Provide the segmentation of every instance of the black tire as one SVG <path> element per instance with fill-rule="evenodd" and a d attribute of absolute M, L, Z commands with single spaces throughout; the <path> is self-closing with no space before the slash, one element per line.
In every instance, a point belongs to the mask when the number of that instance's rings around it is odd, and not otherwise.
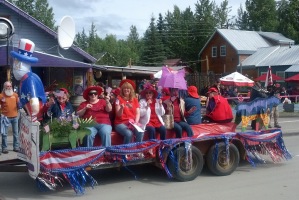
<path fill-rule="evenodd" d="M 185 162 L 185 156 L 186 154 L 185 149 L 183 146 L 174 150 L 173 153 L 175 157 L 177 164 L 176 164 L 174 160 L 170 158 L 168 158 L 167 162 L 167 166 L 170 172 L 173 176 L 176 179 L 183 182 L 188 181 L 194 180 L 201 172 L 203 168 L 203 165 L 204 161 L 203 156 L 200 150 L 197 148 L 193 146 L 191 147 L 192 153 L 192 163 L 191 168 L 187 168 L 187 164 L 189 164 Z M 177 167 L 175 166 L 178 165 Z"/>
<path fill-rule="evenodd" d="M 213 158 L 214 151 L 217 145 L 213 145 L 209 150 L 207 156 L 207 165 L 209 170 L 214 174 L 219 176 L 223 176 L 230 175 L 238 166 L 240 159 L 239 151 L 238 151 L 237 147 L 233 144 L 229 144 L 229 159 L 227 163 L 226 147 L 224 142 L 222 142 L 218 144 L 218 146 L 217 161 L 215 162 Z"/>

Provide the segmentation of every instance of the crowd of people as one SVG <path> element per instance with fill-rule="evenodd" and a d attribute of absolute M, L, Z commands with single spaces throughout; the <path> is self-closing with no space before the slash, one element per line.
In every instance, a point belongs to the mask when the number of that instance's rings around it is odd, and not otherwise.
<path fill-rule="evenodd" d="M 44 123 L 49 122 L 51 118 L 71 117 L 74 111 L 79 118 L 93 118 L 95 125 L 88 127 L 90 132 L 86 139 L 86 146 L 90 147 L 94 145 L 94 140 L 97 134 L 101 137 L 102 146 L 111 146 L 111 132 L 113 130 L 122 136 L 124 144 L 143 141 L 146 133 L 148 139 L 167 139 L 167 129 L 163 117 L 165 115 L 172 115 L 174 127 L 170 128 L 174 131 L 177 138 L 183 137 L 183 131 L 189 138 L 194 135 L 191 125 L 201 124 L 202 122 L 200 97 L 195 86 L 189 86 L 187 91 L 181 91 L 175 88 L 162 88 L 157 86 L 157 81 L 144 81 L 142 85 L 137 88 L 135 82 L 129 79 L 125 79 L 120 82 L 119 87 L 115 88 L 108 94 L 102 86 L 91 86 L 85 89 L 83 93 L 84 101 L 75 109 L 69 100 L 70 95 L 67 89 L 62 88 L 49 94 L 47 103 L 41 108 L 42 115 L 37 119 Z M 7 126 L 12 123 L 13 135 L 13 150 L 19 152 L 18 131 L 18 113 L 20 108 L 19 97 L 13 90 L 11 82 L 5 82 L 3 91 L 0 95 L 1 101 L 1 109 L 2 113 L 1 118 L 2 148 L 2 153 L 8 153 L 7 146 Z M 218 107 L 218 98 L 211 97 L 211 102 L 210 111 L 207 115 L 210 122 L 222 122 L 211 117 L 215 111 L 214 107 Z M 136 88 L 138 91 L 139 96 L 136 93 Z"/>
<path fill-rule="evenodd" d="M 86 139 L 86 146 L 90 147 L 93 146 L 96 135 L 100 135 L 102 146 L 111 146 L 111 133 L 113 130 L 122 136 L 124 144 L 143 141 L 146 133 L 148 139 L 167 139 L 167 129 L 165 125 L 164 115 L 172 115 L 173 121 L 173 127 L 171 128 L 175 133 L 177 139 L 183 137 L 183 131 L 189 138 L 194 135 L 191 125 L 213 122 L 220 123 L 225 123 L 233 121 L 233 114 L 229 102 L 226 97 L 230 96 L 237 97 L 238 93 L 237 88 L 225 88 L 218 82 L 214 85 L 208 88 L 201 89 L 201 95 L 207 96 L 206 108 L 206 112 L 202 117 L 201 103 L 201 99 L 196 86 L 189 86 L 186 92 L 175 88 L 163 88 L 157 85 L 157 81 L 150 81 L 144 80 L 137 88 L 134 81 L 129 79 L 125 79 L 120 82 L 119 87 L 112 89 L 108 94 L 102 86 L 92 86 L 85 89 L 83 93 L 84 101 L 75 109 L 69 100 L 70 96 L 67 89 L 61 88 L 48 96 L 48 100 L 42 109 L 42 117 L 41 121 L 45 122 L 51 118 L 70 117 L 74 112 L 81 118 L 93 118 L 95 122 L 94 126 L 88 128 L 90 132 Z M 2 145 L 2 153 L 8 153 L 7 146 L 7 126 L 11 123 L 13 134 L 13 150 L 19 152 L 18 131 L 18 110 L 20 106 L 18 94 L 14 93 L 11 82 L 5 82 L 3 90 L 0 95 L 1 103 L 1 123 Z M 258 97 L 263 98 L 273 95 L 281 95 L 285 96 L 288 94 L 285 88 L 276 83 L 264 90 L 258 81 L 257 81 L 250 91 L 250 102 Z M 273 108 L 273 114 L 270 120 L 274 118 L 274 127 L 280 127 L 278 120 L 278 113 L 277 108 Z M 253 121 L 252 128 L 255 126 Z"/>

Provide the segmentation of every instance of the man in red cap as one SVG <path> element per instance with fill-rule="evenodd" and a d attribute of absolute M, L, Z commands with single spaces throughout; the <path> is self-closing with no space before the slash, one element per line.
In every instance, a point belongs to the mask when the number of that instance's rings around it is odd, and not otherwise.
<path fill-rule="evenodd" d="M 216 88 L 213 87 L 209 89 L 207 93 L 209 97 L 209 101 L 206 110 L 206 115 L 204 118 L 205 121 L 221 123 L 226 123 L 231 122 L 233 118 L 233 114 L 230 106 L 226 98 L 225 98 L 221 96 Z"/>

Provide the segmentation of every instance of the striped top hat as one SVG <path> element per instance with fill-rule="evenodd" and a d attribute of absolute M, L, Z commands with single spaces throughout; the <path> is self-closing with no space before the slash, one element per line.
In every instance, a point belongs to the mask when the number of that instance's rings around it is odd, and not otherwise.
<path fill-rule="evenodd" d="M 38 62 L 38 58 L 32 56 L 33 50 L 34 52 L 35 45 L 31 40 L 27 39 L 20 39 L 19 43 L 18 52 L 12 51 L 10 52 L 12 57 L 17 59 L 22 62 L 34 63 Z"/>

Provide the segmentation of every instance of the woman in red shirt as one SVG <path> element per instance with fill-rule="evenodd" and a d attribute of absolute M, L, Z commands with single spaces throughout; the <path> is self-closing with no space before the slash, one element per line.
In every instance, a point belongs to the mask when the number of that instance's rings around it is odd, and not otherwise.
<path fill-rule="evenodd" d="M 77 111 L 78 116 L 82 118 L 88 118 L 92 117 L 96 123 L 96 125 L 88 128 L 91 132 L 87 139 L 87 145 L 88 147 L 93 146 L 94 139 L 97 133 L 98 134 L 99 134 L 101 138 L 102 144 L 103 147 L 111 146 L 111 134 L 112 128 L 109 116 L 109 112 L 112 110 L 112 106 L 107 96 L 103 99 L 99 99 L 99 95 L 103 92 L 102 88 L 97 86 L 91 86 L 86 89 L 83 93 L 83 97 L 86 101 L 81 103 L 78 108 Z"/>
<path fill-rule="evenodd" d="M 163 102 L 166 106 L 166 110 L 167 114 L 168 114 L 172 113 L 174 118 L 174 129 L 177 138 L 182 138 L 183 134 L 183 131 L 186 131 L 188 137 L 192 137 L 193 135 L 193 131 L 191 127 L 186 121 L 185 116 L 184 118 L 185 110 L 185 104 L 184 99 L 182 99 L 179 95 L 179 90 L 176 88 L 171 88 L 170 90 L 171 94 L 170 98 L 166 100 Z"/>
<path fill-rule="evenodd" d="M 136 142 L 140 142 L 143 140 L 144 132 L 138 132 L 131 124 L 139 125 L 140 113 L 140 109 L 138 99 L 137 99 L 134 91 L 136 87 L 135 83 L 131 80 L 127 79 L 123 79 L 119 85 L 120 89 L 120 93 L 117 97 L 117 98 L 115 102 L 115 122 L 114 120 L 115 128 L 116 132 L 123 136 L 124 136 L 124 144 L 126 144 L 132 142 L 132 139 L 134 133 L 136 137 Z"/>
<path fill-rule="evenodd" d="M 162 117 L 165 113 L 164 107 L 163 107 L 161 99 L 157 99 L 158 93 L 154 88 L 152 85 L 148 84 L 144 86 L 144 90 L 140 93 L 142 98 L 139 102 L 140 106 L 140 122 L 143 126 L 142 128 L 146 130 L 149 136 L 149 139 L 155 139 L 156 131 L 157 130 L 160 134 L 160 139 L 165 141 L 166 137 L 166 130 Z"/>

